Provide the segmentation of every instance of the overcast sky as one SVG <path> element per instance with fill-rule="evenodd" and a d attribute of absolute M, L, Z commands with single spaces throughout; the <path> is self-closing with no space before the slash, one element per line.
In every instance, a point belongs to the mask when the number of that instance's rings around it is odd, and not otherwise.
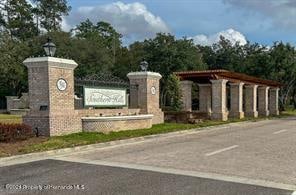
<path fill-rule="evenodd" d="M 67 0 L 72 7 L 70 15 L 66 17 L 63 23 L 63 27 L 66 31 L 87 18 L 95 22 L 102 20 L 111 23 L 124 37 L 124 43 L 130 43 L 136 40 L 141 40 L 152 37 L 158 32 L 169 32 L 180 38 L 184 36 L 193 38 L 196 43 L 207 45 L 217 41 L 219 35 L 223 35 L 232 41 L 239 41 L 243 45 L 248 40 L 252 42 L 268 45 L 275 41 L 280 41 L 289 42 L 295 45 L 296 25 L 296 0 L 139 0 L 135 1 L 127 0 L 116 1 L 106 0 Z"/>

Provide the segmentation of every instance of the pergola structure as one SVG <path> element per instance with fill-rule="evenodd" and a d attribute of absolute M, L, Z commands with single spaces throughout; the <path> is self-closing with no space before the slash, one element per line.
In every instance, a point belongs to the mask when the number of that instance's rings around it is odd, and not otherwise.
<path fill-rule="evenodd" d="M 240 73 L 233 72 L 225 70 L 208 70 L 204 71 L 196 71 L 174 72 L 180 78 L 181 83 L 183 107 L 183 111 L 192 111 L 192 102 L 191 91 L 193 82 L 197 83 L 199 87 L 199 111 L 206 113 L 214 120 L 228 120 L 228 116 L 232 118 L 244 118 L 244 116 L 251 117 L 274 115 L 279 115 L 278 103 L 279 91 L 281 83 L 269 80 L 259 78 Z M 230 110 L 227 109 L 227 85 L 229 85 L 230 91 Z M 258 100 L 258 106 L 256 105 Z"/>

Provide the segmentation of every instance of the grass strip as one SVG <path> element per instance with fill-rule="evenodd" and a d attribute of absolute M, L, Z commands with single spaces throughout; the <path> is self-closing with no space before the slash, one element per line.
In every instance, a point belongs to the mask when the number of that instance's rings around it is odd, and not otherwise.
<path fill-rule="evenodd" d="M 207 120 L 203 122 L 196 124 L 167 123 L 155 125 L 152 126 L 152 128 L 148 129 L 129 130 L 116 132 L 111 132 L 107 134 L 96 132 L 83 132 L 75 133 L 67 135 L 50 137 L 44 140 L 44 138 L 41 143 L 36 143 L 23 146 L 19 149 L 17 154 L 18 154 L 47 151 L 50 150 L 65 148 L 84 145 L 106 142 L 125 139 L 158 134 L 166 133 L 184 130 L 206 127 L 244 121 L 252 121 L 254 122 L 267 119 L 284 118 L 282 117 L 294 116 L 296 115 L 296 111 L 289 110 L 284 112 L 279 116 L 261 117 L 257 118 L 231 119 L 227 121 L 217 121 Z M 4 150 L 0 155 L 0 157 L 7 156 L 6 152 Z M 2 116 L 3 118 L 7 116 Z"/>
<path fill-rule="evenodd" d="M 151 126 L 153 128 L 146 129 L 130 130 L 115 132 L 111 132 L 107 134 L 96 132 L 83 132 L 75 133 L 67 135 L 59 136 L 54 136 L 49 138 L 44 142 L 37 144 L 27 146 L 19 150 L 20 153 L 27 153 L 44 151 L 63 148 L 91 144 L 107 142 L 111 141 L 131 138 L 144 136 L 172 132 L 183 130 L 191 129 L 209 126 L 219 125 L 229 123 L 229 121 L 225 122 L 219 121 L 206 121 L 199 124 L 190 124 L 168 123 L 160 124 Z"/>

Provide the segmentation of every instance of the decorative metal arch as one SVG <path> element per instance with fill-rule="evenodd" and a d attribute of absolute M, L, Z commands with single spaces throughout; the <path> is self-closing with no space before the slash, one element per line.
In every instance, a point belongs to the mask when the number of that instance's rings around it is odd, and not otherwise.
<path fill-rule="evenodd" d="M 81 78 L 75 78 L 75 85 L 78 86 L 103 86 L 118 87 L 129 88 L 130 86 L 129 82 L 121 79 L 109 73 L 101 73 L 97 74 L 89 75 L 88 76 Z"/>

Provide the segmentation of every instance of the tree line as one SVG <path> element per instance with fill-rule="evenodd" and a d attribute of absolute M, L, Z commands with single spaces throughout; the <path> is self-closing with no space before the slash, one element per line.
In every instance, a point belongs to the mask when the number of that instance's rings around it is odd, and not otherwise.
<path fill-rule="evenodd" d="M 0 4 L 0 95 L 3 99 L 6 95 L 18 95 L 22 92 L 27 91 L 27 74 L 26 69 L 22 64 L 23 60 L 31 56 L 43 56 L 44 52 L 42 46 L 50 36 L 57 47 L 56 56 L 75 60 L 79 65 L 75 72 L 75 76 L 80 77 L 105 72 L 126 79 L 127 72 L 139 70 L 139 64 L 144 58 L 149 64 L 148 70 L 159 72 L 164 76 L 161 82 L 161 99 L 162 106 L 173 104 L 178 110 L 180 94 L 173 89 L 179 87 L 172 73 L 176 71 L 215 69 L 226 69 L 280 82 L 284 84 L 280 94 L 280 104 L 282 109 L 290 105 L 296 108 L 296 58 L 295 47 L 288 43 L 275 42 L 269 47 L 249 42 L 245 45 L 233 44 L 222 36 L 219 42 L 209 46 L 196 45 L 192 40 L 185 37 L 178 39 L 172 34 L 159 33 L 153 38 L 137 41 L 125 47 L 122 42 L 122 35 L 115 30 L 109 23 L 102 21 L 94 23 L 87 19 L 76 26 L 69 32 L 64 32 L 61 28 L 62 16 L 68 15 L 71 9 L 66 0 L 34 0 L 32 5 L 25 0 L 7 0 Z"/>

